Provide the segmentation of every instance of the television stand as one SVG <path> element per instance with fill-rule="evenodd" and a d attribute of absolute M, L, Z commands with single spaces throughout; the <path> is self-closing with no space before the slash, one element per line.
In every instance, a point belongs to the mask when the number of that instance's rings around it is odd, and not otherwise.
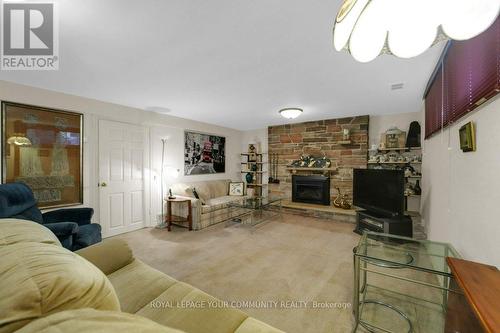
<path fill-rule="evenodd" d="M 367 211 L 357 211 L 357 222 L 355 232 L 362 235 L 364 230 L 408 237 L 413 237 L 413 225 L 411 217 L 406 215 L 393 217 L 388 217 Z"/>

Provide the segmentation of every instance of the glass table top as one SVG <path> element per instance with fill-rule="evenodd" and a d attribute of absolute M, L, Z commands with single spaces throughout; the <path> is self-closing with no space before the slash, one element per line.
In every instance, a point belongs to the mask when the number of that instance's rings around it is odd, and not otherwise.
<path fill-rule="evenodd" d="M 282 199 L 282 197 L 274 196 L 270 196 L 268 197 L 245 197 L 240 200 L 235 201 L 228 203 L 228 206 L 233 207 L 243 208 L 250 209 L 261 209 L 275 203 L 279 203 Z"/>
<path fill-rule="evenodd" d="M 454 248 L 450 244 L 424 240 L 417 240 L 410 238 L 386 234 L 375 233 L 366 231 L 363 235 L 354 251 L 355 255 L 360 257 L 365 261 L 376 266 L 396 268 L 413 268 L 439 274 L 450 275 L 450 270 L 446 261 L 446 257 L 453 257 L 460 258 L 460 256 Z"/>

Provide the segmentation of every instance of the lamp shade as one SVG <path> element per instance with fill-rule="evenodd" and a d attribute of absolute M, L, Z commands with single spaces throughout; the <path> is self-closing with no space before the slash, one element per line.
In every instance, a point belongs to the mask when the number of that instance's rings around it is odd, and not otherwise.
<path fill-rule="evenodd" d="M 383 52 L 403 58 L 410 58 L 420 54 L 439 41 L 447 39 L 464 40 L 475 37 L 487 29 L 496 19 L 500 10 L 500 0 L 494 0 L 362 0 L 344 0 L 336 18 L 333 33 L 333 40 L 334 48 L 338 51 L 345 49 L 349 51 L 355 59 L 361 62 L 370 62 Z"/>
<path fill-rule="evenodd" d="M 294 119 L 301 115 L 303 112 L 303 110 L 299 108 L 284 108 L 286 109 L 282 109 L 278 112 L 285 118 L 290 119 Z"/>
<path fill-rule="evenodd" d="M 11 145 L 24 146 L 30 146 L 33 144 L 32 143 L 29 138 L 21 134 L 15 134 L 7 139 L 7 143 Z"/>

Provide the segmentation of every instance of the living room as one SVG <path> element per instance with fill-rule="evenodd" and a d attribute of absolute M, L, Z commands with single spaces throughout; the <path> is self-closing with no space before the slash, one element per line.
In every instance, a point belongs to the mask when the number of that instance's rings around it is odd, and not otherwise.
<path fill-rule="evenodd" d="M 3 2 L 0 95 L 2 105 L 0 218 L 0 332 L 113 332 L 121 330 L 143 332 L 500 332 L 499 224 L 500 178 L 497 174 L 500 114 L 500 4 L 499 0 L 462 1 L 448 14 L 448 1 L 440 1 L 426 24 L 414 18 L 427 10 L 414 2 L 384 10 L 384 1 L 258 2 L 124 2 L 110 1 Z M 384 12 L 398 18 L 383 26 L 373 17 Z M 463 23 L 469 12 L 475 18 Z"/>

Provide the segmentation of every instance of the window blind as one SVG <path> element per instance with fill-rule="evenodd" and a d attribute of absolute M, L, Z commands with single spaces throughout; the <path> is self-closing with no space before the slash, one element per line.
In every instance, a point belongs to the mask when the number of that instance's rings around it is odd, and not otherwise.
<path fill-rule="evenodd" d="M 425 110 L 426 138 L 459 119 L 476 108 L 480 105 L 500 92 L 500 18 L 497 18 L 496 22 L 487 30 L 475 38 L 465 41 L 453 41 L 435 70 L 435 74 L 428 87 L 425 97 Z"/>

